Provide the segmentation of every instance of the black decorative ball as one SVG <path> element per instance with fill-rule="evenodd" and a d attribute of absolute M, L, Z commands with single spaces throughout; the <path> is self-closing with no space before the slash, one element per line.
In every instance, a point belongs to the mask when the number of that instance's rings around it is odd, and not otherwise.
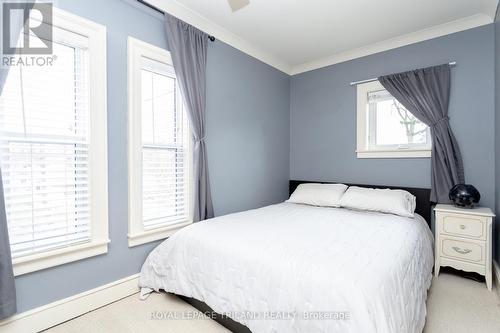
<path fill-rule="evenodd" d="M 478 203 L 481 197 L 479 192 L 473 185 L 465 184 L 457 184 L 450 190 L 449 195 L 450 200 L 453 201 L 454 205 L 460 207 L 471 208 L 475 206 L 473 205 Z"/>

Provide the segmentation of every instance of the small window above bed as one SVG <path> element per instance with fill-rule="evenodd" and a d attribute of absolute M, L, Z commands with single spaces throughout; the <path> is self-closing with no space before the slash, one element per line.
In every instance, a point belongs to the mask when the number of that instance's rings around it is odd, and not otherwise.
<path fill-rule="evenodd" d="M 190 201 L 191 193 L 191 144 L 187 116 L 170 55 L 168 51 L 129 37 L 128 44 L 129 70 L 128 74 L 129 86 L 129 226 L 129 246 L 134 246 L 168 237 L 174 232 L 192 222 Z"/>
<path fill-rule="evenodd" d="M 400 103 L 377 81 L 357 85 L 357 158 L 423 158 L 431 156 L 431 140 L 429 127 L 420 121 Z"/>

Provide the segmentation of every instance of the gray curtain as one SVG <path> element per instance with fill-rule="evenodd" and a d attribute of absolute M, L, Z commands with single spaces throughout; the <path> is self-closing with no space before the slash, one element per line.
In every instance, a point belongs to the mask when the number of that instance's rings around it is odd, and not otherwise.
<path fill-rule="evenodd" d="M 459 147 L 449 123 L 448 113 L 450 90 L 450 66 L 447 64 L 379 77 L 380 83 L 405 107 L 418 119 L 430 127 L 432 139 L 431 176 L 431 202 L 444 203 L 449 202 L 448 193 L 452 186 L 459 183 L 464 183 L 464 172 L 462 158 Z"/>
<path fill-rule="evenodd" d="M 214 216 L 209 177 L 206 144 L 205 140 L 206 132 L 205 107 L 206 103 L 206 79 L 207 45 L 208 35 L 188 24 L 172 16 L 165 14 L 166 32 L 175 71 L 186 106 L 194 141 L 193 169 L 195 186 L 194 211 L 194 221 L 204 220 Z"/>
<path fill-rule="evenodd" d="M 12 315 L 17 312 L 16 301 L 16 292 L 12 266 L 10 246 L 4 201 L 4 196 L 2 179 L 0 174 L 0 319 L 3 319 Z"/>
<path fill-rule="evenodd" d="M 15 314 L 17 310 L 16 299 L 16 294 L 12 263 L 7 221 L 6 216 L 2 176 L 0 169 L 0 320 Z M 5 84 L 9 69 L 9 66 L 0 66 L 0 96 Z M 10 28 L 17 29 L 13 35 L 19 35 L 23 21 L 19 22 L 13 22 Z M 3 44 L 3 31 L 0 31 L 0 49 Z M 27 9 L 32 8 L 33 3 L 26 3 L 25 8 Z M 0 17 L 3 17 L 2 7 L 3 1 L 0 4 Z M 3 26 L 0 28 L 4 29 L 7 27 Z M 4 55 L 1 51 L 0 54 Z"/>

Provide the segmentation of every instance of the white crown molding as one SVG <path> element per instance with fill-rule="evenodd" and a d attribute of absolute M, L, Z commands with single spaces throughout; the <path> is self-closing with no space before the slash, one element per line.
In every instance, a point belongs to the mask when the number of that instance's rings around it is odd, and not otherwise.
<path fill-rule="evenodd" d="M 489 24 L 493 22 L 492 18 L 484 13 L 471 16 L 432 27 L 369 45 L 339 53 L 323 58 L 302 64 L 293 66 L 290 75 L 294 75 L 347 61 L 377 53 L 431 39 L 477 27 Z"/>
<path fill-rule="evenodd" d="M 150 4 L 190 24 L 223 42 L 271 66 L 289 75 L 294 75 L 362 57 L 408 45 L 458 32 L 489 24 L 495 22 L 491 16 L 484 14 L 478 14 L 467 17 L 393 38 L 383 41 L 338 53 L 322 58 L 301 64 L 293 66 L 269 53 L 263 50 L 259 47 L 215 23 L 198 13 L 180 3 L 175 0 L 145 0 Z"/>
<path fill-rule="evenodd" d="M 181 4 L 174 0 L 147 0 L 148 3 L 188 23 L 221 41 L 257 59 L 287 74 L 290 74 L 291 68 L 288 64 L 240 37 L 226 29 L 209 20 L 200 14 Z"/>
<path fill-rule="evenodd" d="M 0 321 L 0 333 L 14 333 L 39 332 L 84 314 L 111 303 L 139 292 L 138 282 L 140 274 L 136 274 L 93 289 L 28 311 L 27 311 Z"/>

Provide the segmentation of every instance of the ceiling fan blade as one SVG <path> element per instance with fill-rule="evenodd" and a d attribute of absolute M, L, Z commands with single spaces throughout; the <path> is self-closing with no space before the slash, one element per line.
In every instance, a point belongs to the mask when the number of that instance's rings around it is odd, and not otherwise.
<path fill-rule="evenodd" d="M 235 12 L 241 9 L 249 4 L 250 0 L 228 0 L 228 2 L 231 8 L 232 12 Z"/>

